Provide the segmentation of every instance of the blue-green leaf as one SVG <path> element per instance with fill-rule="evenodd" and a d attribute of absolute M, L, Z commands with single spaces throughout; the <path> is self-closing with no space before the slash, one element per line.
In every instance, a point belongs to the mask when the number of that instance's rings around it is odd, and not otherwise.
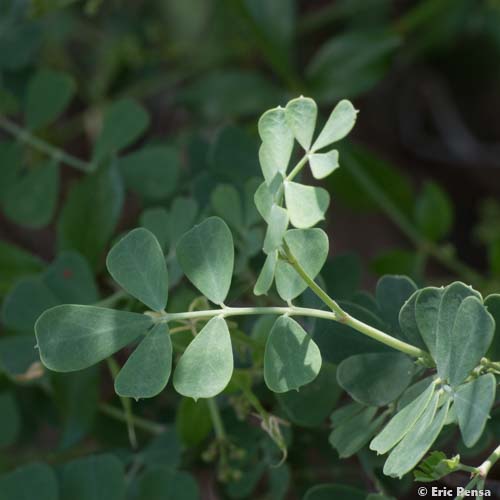
<path fill-rule="evenodd" d="M 267 294 L 272 285 L 276 269 L 278 258 L 278 253 L 279 252 L 275 251 L 268 254 L 265 261 L 261 271 L 258 277 L 253 290 L 254 294 L 258 296 Z"/>
<path fill-rule="evenodd" d="M 313 99 L 305 97 L 299 97 L 288 102 L 285 111 L 287 124 L 292 131 L 296 139 L 304 150 L 308 151 L 311 145 L 316 123 L 317 113 L 317 105 Z"/>
<path fill-rule="evenodd" d="M 326 153 L 317 153 L 309 155 L 309 164 L 314 178 L 319 179 L 323 179 L 329 175 L 339 167 L 339 154 L 337 150 L 332 150 Z"/>
<path fill-rule="evenodd" d="M 327 191 L 323 188 L 304 185 L 294 182 L 285 181 L 284 185 L 285 201 L 291 223 L 297 228 L 308 228 L 313 226 L 325 219 L 324 215 L 330 203 L 330 197 Z"/>

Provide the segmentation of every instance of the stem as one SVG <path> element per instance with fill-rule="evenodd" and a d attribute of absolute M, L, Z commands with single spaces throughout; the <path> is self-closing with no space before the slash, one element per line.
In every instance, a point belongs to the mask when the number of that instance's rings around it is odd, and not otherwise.
<path fill-rule="evenodd" d="M 285 179 L 285 181 L 292 181 L 300 172 L 306 164 L 308 160 L 308 154 L 305 154 L 301 159 L 291 171 Z"/>
<path fill-rule="evenodd" d="M 129 440 L 132 448 L 137 448 L 137 439 L 134 426 L 134 417 L 133 413 L 130 399 L 125 397 L 119 396 L 124 412 L 124 421 L 126 421 Z M 117 362 L 113 357 L 108 357 L 107 361 L 109 369 L 112 375 L 113 381 L 117 376 L 120 368 Z"/>
<path fill-rule="evenodd" d="M 486 478 L 491 468 L 500 458 L 500 444 L 493 451 L 490 455 L 478 468 L 478 474 L 482 479 Z"/>
<path fill-rule="evenodd" d="M 153 435 L 158 435 L 163 433 L 166 428 L 162 425 L 134 415 L 133 414 L 131 419 L 136 428 L 143 430 Z M 124 412 L 117 408 L 108 404 L 104 403 L 99 406 L 100 411 L 104 414 L 110 417 L 125 423 L 129 422 L 128 421 L 128 416 Z"/>
<path fill-rule="evenodd" d="M 35 136 L 27 130 L 19 126 L 0 114 L 0 128 L 11 135 L 35 149 L 43 153 L 56 161 L 60 161 L 78 170 L 87 172 L 95 170 L 93 165 L 67 153 L 64 151 L 42 140 Z"/>
<path fill-rule="evenodd" d="M 208 398 L 207 401 L 207 406 L 208 406 L 215 433 L 218 441 L 223 442 L 227 440 L 227 436 L 225 430 L 220 414 L 217 404 L 214 398 Z"/>

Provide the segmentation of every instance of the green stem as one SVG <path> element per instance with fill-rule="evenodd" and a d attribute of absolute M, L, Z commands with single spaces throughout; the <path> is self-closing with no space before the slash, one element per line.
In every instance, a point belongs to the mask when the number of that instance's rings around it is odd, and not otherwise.
<path fill-rule="evenodd" d="M 417 358 L 427 358 L 428 354 L 424 351 L 416 347 L 406 343 L 360 321 L 350 316 L 337 305 L 340 313 L 332 312 L 315 309 L 292 306 L 284 307 L 225 307 L 218 309 L 176 313 L 167 313 L 153 317 L 158 321 L 175 321 L 195 319 L 206 319 L 218 316 L 224 317 L 254 315 L 281 315 L 313 317 L 340 322 L 349 326 L 363 334 L 395 349 Z M 336 303 L 330 298 L 320 289 L 329 299 L 328 303 Z"/>
<path fill-rule="evenodd" d="M 64 151 L 42 140 L 35 136 L 27 130 L 19 126 L 0 114 L 0 128 L 14 137 L 55 160 L 60 161 L 78 170 L 86 172 L 93 171 L 95 166 L 67 153 Z"/>
<path fill-rule="evenodd" d="M 163 425 L 155 423 L 143 418 L 133 415 L 132 415 L 131 419 L 135 427 L 139 429 L 143 430 L 153 435 L 158 435 L 163 433 L 166 429 Z M 119 409 L 109 404 L 104 403 L 99 406 L 100 411 L 104 414 L 121 422 L 128 423 L 129 416 Z"/>
<path fill-rule="evenodd" d="M 127 427 L 128 435 L 131 446 L 133 449 L 137 448 L 137 439 L 135 431 L 134 422 L 134 416 L 132 410 L 131 400 L 128 398 L 120 396 L 120 400 L 124 411 L 124 416 Z M 116 379 L 120 369 L 118 364 L 112 356 L 107 359 L 108 366 L 112 376 L 113 380 Z"/>
<path fill-rule="evenodd" d="M 301 159 L 290 172 L 286 178 L 285 177 L 285 181 L 292 181 L 300 172 L 306 164 L 308 160 L 308 154 L 305 154 Z"/>
<path fill-rule="evenodd" d="M 500 459 L 500 445 L 498 445 L 489 456 L 478 468 L 478 476 L 482 478 L 486 478 L 493 465 Z"/>
<path fill-rule="evenodd" d="M 223 442 L 227 440 L 227 436 L 225 430 L 220 414 L 217 404 L 214 398 L 208 398 L 207 401 L 207 406 L 208 406 L 215 433 L 218 441 Z"/>

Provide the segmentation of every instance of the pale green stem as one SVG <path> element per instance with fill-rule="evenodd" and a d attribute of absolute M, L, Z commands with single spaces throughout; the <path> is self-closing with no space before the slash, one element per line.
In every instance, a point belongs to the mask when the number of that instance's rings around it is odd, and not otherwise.
<path fill-rule="evenodd" d="M 94 170 L 94 166 L 91 164 L 71 155 L 60 149 L 40 139 L 27 130 L 19 126 L 0 114 L 0 128 L 22 142 L 39 151 L 53 159 L 61 162 L 76 169 L 87 172 Z"/>
<path fill-rule="evenodd" d="M 208 406 L 215 433 L 217 438 L 221 442 L 227 441 L 227 436 L 225 430 L 220 414 L 217 404 L 214 398 L 208 398 L 207 401 L 207 406 Z"/>
<path fill-rule="evenodd" d="M 308 154 L 305 154 L 302 158 L 291 171 L 285 179 L 285 181 L 292 181 L 300 172 L 306 164 L 308 160 Z"/>
<path fill-rule="evenodd" d="M 132 448 L 137 448 L 137 439 L 135 431 L 134 422 L 134 416 L 132 410 L 131 400 L 128 398 L 120 396 L 120 400 L 124 411 L 125 421 L 127 425 L 128 436 Z M 118 364 L 112 356 L 107 359 L 108 366 L 112 376 L 113 380 L 116 379 L 120 369 Z"/>
<path fill-rule="evenodd" d="M 158 435 L 163 433 L 166 429 L 163 425 L 155 423 L 143 418 L 133 415 L 132 415 L 131 419 L 135 427 L 139 429 L 143 430 L 153 435 Z M 128 416 L 124 412 L 117 408 L 108 404 L 104 403 L 99 406 L 100 411 L 104 414 L 110 417 L 125 423 L 128 423 Z"/>
<path fill-rule="evenodd" d="M 492 467 L 500 458 L 500 444 L 493 451 L 490 455 L 478 468 L 478 474 L 482 479 L 486 478 L 489 472 Z"/>

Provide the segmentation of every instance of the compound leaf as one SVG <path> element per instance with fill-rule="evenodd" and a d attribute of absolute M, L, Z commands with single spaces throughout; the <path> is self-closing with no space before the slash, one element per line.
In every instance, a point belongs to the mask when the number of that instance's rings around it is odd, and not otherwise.
<path fill-rule="evenodd" d="M 113 247 L 108 254 L 106 261 L 107 268 L 112 277 L 130 294 L 155 311 L 161 311 L 166 307 L 168 292 L 168 275 L 164 256 L 159 242 L 151 232 L 143 228 L 138 228 L 131 231 L 117 243 Z"/>
<path fill-rule="evenodd" d="M 234 265 L 234 247 L 231 232 L 225 222 L 217 217 L 210 217 L 186 233 L 177 244 L 177 257 L 181 267 L 188 278 L 208 299 L 217 304 L 223 303 L 229 291 Z"/>
<path fill-rule="evenodd" d="M 231 340 L 228 328 L 224 319 L 220 317 L 213 317 L 191 342 L 181 357 L 174 372 L 173 383 L 176 390 L 181 394 L 194 399 L 214 397 L 222 391 L 230 381 L 233 371 L 233 356 Z"/>
<path fill-rule="evenodd" d="M 128 344 L 152 326 L 152 321 L 147 315 L 92 306 L 76 305 L 60 305 L 47 310 L 40 316 L 35 325 L 35 331 L 42 362 L 50 369 L 63 372 L 80 370 L 90 366 L 110 356 Z"/>
<path fill-rule="evenodd" d="M 147 333 L 145 337 L 130 356 L 118 374 L 115 380 L 115 390 L 118 395 L 137 399 L 142 398 L 150 398 L 156 396 L 165 388 L 171 373 L 172 357 L 172 345 L 169 332 L 168 325 L 164 323 L 159 323 Z"/>
<path fill-rule="evenodd" d="M 319 349 L 313 340 L 296 321 L 287 316 L 281 316 L 276 321 L 268 337 L 265 350 L 264 365 L 264 378 L 267 386 L 274 392 L 281 393 L 296 389 L 313 381 L 317 376 L 321 368 L 322 361 Z"/>
<path fill-rule="evenodd" d="M 329 175 L 339 167 L 339 154 L 337 150 L 332 150 L 326 153 L 317 153 L 309 155 L 309 164 L 314 178 L 319 179 L 323 179 Z"/>

